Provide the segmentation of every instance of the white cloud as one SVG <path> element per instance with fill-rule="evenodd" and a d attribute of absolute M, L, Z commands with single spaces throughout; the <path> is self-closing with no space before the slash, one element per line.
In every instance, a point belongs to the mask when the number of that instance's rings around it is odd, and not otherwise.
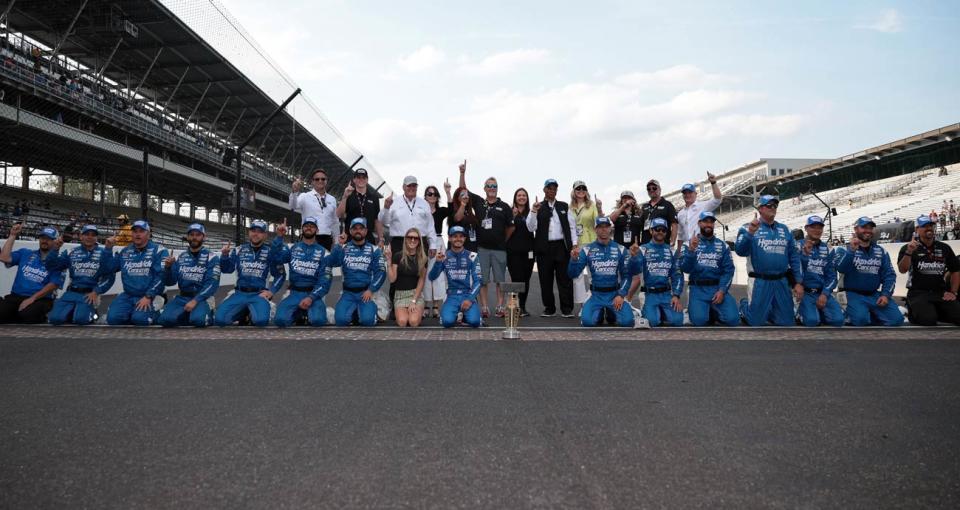
<path fill-rule="evenodd" d="M 903 31 L 903 24 L 902 19 L 899 13 L 896 9 L 885 9 L 880 14 L 878 18 L 872 22 L 865 24 L 856 25 L 854 28 L 870 30 L 886 33 L 897 33 Z"/>
<path fill-rule="evenodd" d="M 618 85 L 629 87 L 663 89 L 677 89 L 724 85 L 736 83 L 740 81 L 738 77 L 709 73 L 693 65 L 677 65 L 671 67 L 651 72 L 633 72 L 618 77 L 615 81 Z"/>
<path fill-rule="evenodd" d="M 465 73 L 479 75 L 488 75 L 499 74 L 513 71 L 523 65 L 541 62 L 549 58 L 550 54 L 549 51 L 542 49 L 519 49 L 515 50 L 497 53 L 487 56 L 478 62 L 474 62 L 462 57 L 460 69 Z"/>
<path fill-rule="evenodd" d="M 424 71 L 430 69 L 439 65 L 445 61 L 446 57 L 444 52 L 431 45 L 425 45 L 406 56 L 398 59 L 397 64 L 404 70 L 411 73 Z"/>

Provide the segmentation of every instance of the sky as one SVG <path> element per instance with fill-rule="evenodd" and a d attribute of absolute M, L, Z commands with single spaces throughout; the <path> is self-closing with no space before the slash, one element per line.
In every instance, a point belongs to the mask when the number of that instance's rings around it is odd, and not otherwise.
<path fill-rule="evenodd" d="M 468 160 L 468 186 L 479 193 L 484 178 L 497 176 L 501 194 L 508 202 L 517 186 L 539 196 L 546 177 L 556 178 L 565 197 L 574 180 L 582 180 L 609 205 L 626 188 L 642 196 L 646 180 L 657 177 L 666 190 L 766 157 L 833 158 L 960 121 L 960 10 L 956 1 L 867 2 L 549 1 L 457 1 L 219 0 L 359 152 L 364 154 L 395 190 L 409 173 L 439 188 L 447 177 L 456 186 L 458 164 Z"/>

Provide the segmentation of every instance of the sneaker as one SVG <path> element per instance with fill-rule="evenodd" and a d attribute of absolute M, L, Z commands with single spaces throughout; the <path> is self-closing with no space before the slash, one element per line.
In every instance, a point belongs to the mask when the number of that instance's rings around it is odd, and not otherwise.
<path fill-rule="evenodd" d="M 499 318 L 501 318 L 505 317 L 505 310 L 503 306 L 497 306 L 495 316 Z"/>
<path fill-rule="evenodd" d="M 531 315 L 528 311 L 524 310 L 522 310 L 520 314 L 520 317 L 528 317 Z"/>
<path fill-rule="evenodd" d="M 562 312 L 561 317 L 566 318 L 573 318 L 576 316 L 571 312 L 567 312 L 569 313 L 563 313 Z"/>
<path fill-rule="evenodd" d="M 483 307 L 482 309 L 481 316 L 483 318 L 489 318 L 490 314 L 489 310 L 487 307 Z"/>
<path fill-rule="evenodd" d="M 546 311 L 546 310 L 540 314 L 540 317 L 552 317 L 556 315 L 556 312 L 554 311 Z"/>

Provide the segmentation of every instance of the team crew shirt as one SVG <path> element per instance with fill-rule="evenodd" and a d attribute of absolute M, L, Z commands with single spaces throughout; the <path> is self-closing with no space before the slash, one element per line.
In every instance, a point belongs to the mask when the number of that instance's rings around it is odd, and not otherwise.
<path fill-rule="evenodd" d="M 53 283 L 59 288 L 63 286 L 65 278 L 61 269 L 49 269 L 45 266 L 39 250 L 32 250 L 25 247 L 11 252 L 11 262 L 6 267 L 18 266 L 11 293 L 17 296 L 28 297 L 32 296 L 48 284 Z M 49 251 L 46 258 L 57 257 L 56 251 Z M 53 297 L 53 294 L 46 297 Z"/>
<path fill-rule="evenodd" d="M 653 219 L 662 218 L 670 225 L 678 223 L 677 211 L 671 202 L 661 197 L 656 205 L 651 205 L 649 201 L 642 204 L 641 211 L 641 215 L 643 223 L 643 230 L 641 236 L 640 245 L 649 243 L 652 238 L 650 231 L 650 226 Z M 667 242 L 671 239 L 668 231 Z"/>
<path fill-rule="evenodd" d="M 907 288 L 913 290 L 933 291 L 942 292 L 949 290 L 944 277 L 946 272 L 960 272 L 960 263 L 950 246 L 946 243 L 935 240 L 930 248 L 921 243 L 911 256 L 907 282 Z M 906 256 L 907 244 L 900 248 L 898 256 L 898 263 Z"/>

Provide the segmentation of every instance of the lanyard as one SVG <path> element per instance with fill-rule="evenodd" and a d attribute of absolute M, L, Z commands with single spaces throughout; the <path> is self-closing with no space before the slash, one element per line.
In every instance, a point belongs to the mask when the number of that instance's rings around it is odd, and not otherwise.
<path fill-rule="evenodd" d="M 318 203 L 321 207 L 321 211 L 323 211 L 326 207 L 326 194 L 322 197 L 318 195 L 315 195 L 316 200 L 317 198 Z"/>
<path fill-rule="evenodd" d="M 416 200 L 416 196 L 413 200 L 412 203 L 407 201 L 406 197 L 404 197 L 404 200 L 405 204 L 410 212 L 411 216 L 415 215 L 414 214 L 414 210 L 417 202 Z"/>

